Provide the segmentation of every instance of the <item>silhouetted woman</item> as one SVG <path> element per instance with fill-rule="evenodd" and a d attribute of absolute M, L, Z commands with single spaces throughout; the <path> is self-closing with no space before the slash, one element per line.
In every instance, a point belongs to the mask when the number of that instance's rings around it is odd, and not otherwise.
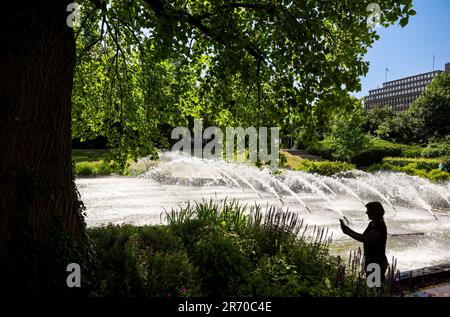
<path fill-rule="evenodd" d="M 366 273 L 372 273 L 367 271 L 367 266 L 371 263 L 377 263 L 381 269 L 381 281 L 385 282 L 385 273 L 388 266 L 387 258 L 385 254 L 387 235 L 387 228 L 384 221 L 384 209 L 381 203 L 377 202 L 371 202 L 365 205 L 367 209 L 366 213 L 371 221 L 362 235 L 350 229 L 341 219 L 341 228 L 343 233 L 358 241 L 362 242 L 364 246 L 365 268 Z"/>

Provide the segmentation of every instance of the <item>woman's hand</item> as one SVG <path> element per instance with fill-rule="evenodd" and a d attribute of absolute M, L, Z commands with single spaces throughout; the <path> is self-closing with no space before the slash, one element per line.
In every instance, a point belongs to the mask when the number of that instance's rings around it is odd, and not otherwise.
<path fill-rule="evenodd" d="M 345 234 L 349 233 L 348 232 L 348 226 L 344 223 L 343 219 L 339 219 L 342 232 Z"/>

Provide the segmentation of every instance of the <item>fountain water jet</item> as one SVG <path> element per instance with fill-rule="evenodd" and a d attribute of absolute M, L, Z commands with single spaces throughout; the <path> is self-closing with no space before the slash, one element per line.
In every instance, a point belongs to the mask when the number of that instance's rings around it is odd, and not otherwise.
<path fill-rule="evenodd" d="M 395 255 L 399 260 L 400 268 L 411 269 L 450 261 L 450 207 L 447 202 L 450 183 L 433 184 L 423 179 L 414 178 L 403 173 L 385 172 L 371 174 L 362 172 L 343 173 L 332 176 L 321 176 L 294 171 L 287 172 L 292 179 L 297 178 L 300 186 L 291 184 L 285 175 L 272 175 L 268 169 L 259 169 L 248 165 L 202 160 L 197 158 L 183 157 L 175 153 L 161 155 L 161 161 L 148 172 L 136 178 L 111 177 L 83 178 L 76 179 L 78 189 L 86 206 L 86 222 L 89 227 L 105 225 L 109 223 L 118 224 L 131 223 L 136 225 L 161 224 L 160 212 L 176 208 L 181 204 L 211 198 L 219 201 L 225 197 L 262 204 L 260 194 L 268 205 L 276 204 L 280 201 L 289 209 L 295 211 L 304 210 L 306 204 L 309 212 L 303 216 L 304 223 L 329 229 L 335 234 L 330 250 L 333 254 L 341 254 L 355 247 L 340 230 L 335 214 L 321 211 L 331 205 L 325 197 L 332 200 L 334 206 L 353 222 L 355 229 L 359 231 L 367 225 L 367 218 L 361 211 L 359 206 L 367 199 L 374 199 L 386 204 L 386 200 L 363 184 L 368 184 L 382 194 L 386 194 L 387 199 L 397 210 L 398 216 L 386 219 L 389 234 L 387 250 L 388 256 Z M 433 221 L 425 207 L 431 208 L 439 218 Z M 319 188 L 311 191 L 305 182 Z M 284 194 L 295 199 L 284 199 Z M 299 198 L 304 204 L 296 204 Z M 256 189 L 252 191 L 247 182 Z M 274 195 L 263 195 L 267 192 Z"/>

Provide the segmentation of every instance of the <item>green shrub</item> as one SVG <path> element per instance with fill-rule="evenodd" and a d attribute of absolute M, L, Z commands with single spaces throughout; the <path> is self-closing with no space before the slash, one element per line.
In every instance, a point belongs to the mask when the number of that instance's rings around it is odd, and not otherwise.
<path fill-rule="evenodd" d="M 204 236 L 195 243 L 191 255 L 193 261 L 199 268 L 200 274 L 202 277 L 205 294 L 209 296 L 230 296 L 237 295 L 237 291 L 241 285 L 247 284 L 248 275 L 251 271 L 251 264 L 247 255 L 243 253 L 236 242 L 237 237 L 230 234 L 223 234 L 215 232 Z M 247 296 L 252 294 L 243 294 Z"/>
<path fill-rule="evenodd" d="M 180 235 L 187 235 L 181 239 L 188 242 L 186 246 L 193 261 L 198 267 L 203 281 L 203 291 L 205 295 L 248 296 L 295 296 L 308 295 L 327 296 L 345 293 L 330 282 L 335 280 L 337 270 L 336 259 L 329 255 L 326 241 L 322 232 L 318 230 L 316 239 L 309 239 L 299 233 L 303 225 L 296 214 L 283 212 L 274 208 L 269 209 L 263 217 L 259 207 L 255 207 L 246 212 L 233 200 L 217 206 L 211 202 L 187 206 L 178 212 L 173 211 L 168 214 L 169 226 Z"/>
<path fill-rule="evenodd" d="M 308 172 L 315 173 L 322 175 L 330 176 L 340 172 L 356 169 L 356 165 L 349 164 L 345 162 L 333 161 L 326 161 L 318 162 L 307 160 L 301 160 L 299 164 L 296 169 L 297 170 Z"/>
<path fill-rule="evenodd" d="M 96 175 L 97 173 L 97 169 L 95 165 L 90 162 L 79 162 L 81 163 L 76 163 L 75 168 L 75 174 L 78 175 L 86 176 L 91 175 Z"/>
<path fill-rule="evenodd" d="M 114 173 L 120 175 L 129 175 L 130 171 L 129 164 L 124 167 L 112 161 L 106 162 L 108 161 L 91 161 L 75 162 L 75 175 L 84 176 L 103 176 L 110 175 Z"/>
<path fill-rule="evenodd" d="M 389 149 L 369 149 L 351 158 L 352 163 L 359 167 L 363 167 L 368 166 L 375 164 L 381 163 L 384 157 L 394 155 L 398 155 L 402 152 L 399 150 L 400 151 Z"/>
<path fill-rule="evenodd" d="M 358 167 L 365 166 L 369 166 L 375 164 L 381 163 L 384 157 L 391 156 L 402 156 L 403 151 L 412 149 L 405 145 L 398 144 L 383 140 L 375 138 L 371 138 L 369 148 L 359 153 L 351 158 L 352 163 L 357 165 Z"/>
<path fill-rule="evenodd" d="M 103 161 L 95 161 L 91 162 L 77 162 L 75 165 L 75 175 L 88 176 L 105 175 L 109 175 L 114 172 L 113 171 L 112 167 L 107 162 Z"/>
<path fill-rule="evenodd" d="M 424 148 L 416 145 L 410 145 L 400 144 L 373 137 L 369 137 L 369 144 L 366 149 L 364 149 L 354 154 L 350 159 L 351 163 L 352 163 L 359 167 L 365 167 L 381 163 L 385 157 L 410 157 L 412 158 L 425 156 Z M 307 149 L 312 153 L 323 157 L 332 160 L 334 155 L 335 150 L 329 140 L 326 139 Z M 431 154 L 435 156 L 435 153 Z"/>
<path fill-rule="evenodd" d="M 401 156 L 405 157 L 414 158 L 418 158 L 423 157 L 423 148 L 418 146 L 413 146 L 405 148 L 404 148 L 401 153 Z"/>
<path fill-rule="evenodd" d="M 327 137 L 333 148 L 333 158 L 338 160 L 350 162 L 352 157 L 356 154 L 359 153 L 367 148 L 369 144 L 369 139 L 367 135 L 362 129 L 366 122 L 366 114 L 361 104 L 359 104 L 349 113 L 340 113 L 334 117 L 331 126 L 331 132 Z"/>
<path fill-rule="evenodd" d="M 190 295 L 200 295 L 200 280 L 196 269 L 192 264 L 182 246 L 180 239 L 172 234 L 167 226 L 153 226 L 135 227 L 130 225 L 118 226 L 107 226 L 109 227 L 89 229 L 88 233 L 94 242 L 94 246 L 100 262 L 101 269 L 98 277 L 99 285 L 96 292 L 102 295 L 137 296 L 164 296 L 170 294 L 175 296 Z"/>
<path fill-rule="evenodd" d="M 438 169 L 437 169 L 430 171 L 428 174 L 428 178 L 435 182 L 439 182 L 450 181 L 450 173 L 442 171 Z"/>
<path fill-rule="evenodd" d="M 104 161 L 100 161 L 102 162 L 98 165 L 98 175 L 109 175 L 113 173 L 114 172 L 112 167 L 111 166 L 111 165 Z"/>
<path fill-rule="evenodd" d="M 257 266 L 253 273 L 249 278 L 248 283 L 249 283 L 248 288 L 253 290 L 253 295 L 257 297 L 284 297 L 304 295 L 305 291 L 301 276 L 297 273 L 296 266 L 291 264 L 285 256 L 281 255 L 277 255 L 272 257 L 263 256 Z"/>
<path fill-rule="evenodd" d="M 427 147 L 422 150 L 421 154 L 423 157 L 430 158 L 442 157 L 446 156 L 450 156 L 450 141 L 440 143 L 438 142 L 429 143 Z"/>
<path fill-rule="evenodd" d="M 388 163 L 395 166 L 404 167 L 411 164 L 416 164 L 410 167 L 413 167 L 411 168 L 419 169 L 427 171 L 427 172 L 438 168 L 440 161 L 440 159 L 436 159 L 416 158 L 399 158 L 387 157 L 382 161 Z"/>
<path fill-rule="evenodd" d="M 388 156 L 402 156 L 402 153 L 406 150 L 411 150 L 413 147 L 398 144 L 376 138 L 371 137 L 366 148 L 354 153 L 350 158 L 350 161 L 357 166 L 369 166 L 374 164 L 381 163 L 382 159 Z M 308 148 L 311 153 L 318 155 L 331 160 L 333 159 L 335 150 L 332 143 L 327 138 L 317 144 Z"/>
<path fill-rule="evenodd" d="M 136 227 L 129 225 L 89 229 L 88 233 L 91 238 L 99 260 L 99 268 L 96 279 L 98 285 L 92 290 L 93 294 L 100 296 L 335 296 L 350 294 L 356 295 L 363 294 L 353 288 L 353 275 L 336 275 L 341 271 L 337 259 L 328 254 L 329 241 L 322 230 L 314 230 L 313 236 L 305 235 L 303 224 L 296 214 L 270 207 L 264 215 L 258 206 L 248 209 L 235 201 L 225 202 L 221 205 L 210 202 L 197 203 L 166 213 L 168 226 L 152 226 Z"/>
<path fill-rule="evenodd" d="M 325 139 L 321 141 L 313 144 L 310 144 L 307 149 L 308 152 L 314 155 L 317 155 L 329 160 L 333 160 L 333 152 L 334 152 L 332 143 L 327 139 Z"/>
<path fill-rule="evenodd" d="M 198 269 L 190 260 L 186 251 L 178 251 L 171 253 L 162 252 L 150 253 L 145 250 L 140 250 L 140 258 L 139 267 L 143 284 L 143 291 L 140 295 L 157 297 L 166 296 L 197 296 L 202 295 L 201 290 L 201 281 L 199 277 Z"/>
<path fill-rule="evenodd" d="M 387 158 L 380 164 L 376 164 L 369 167 L 366 171 L 369 172 L 374 172 L 380 170 L 402 172 L 413 176 L 417 176 L 429 179 L 432 181 L 437 182 L 447 181 L 450 180 L 450 174 L 446 172 L 441 171 L 436 168 L 439 163 L 439 159 L 422 159 L 400 158 Z"/>

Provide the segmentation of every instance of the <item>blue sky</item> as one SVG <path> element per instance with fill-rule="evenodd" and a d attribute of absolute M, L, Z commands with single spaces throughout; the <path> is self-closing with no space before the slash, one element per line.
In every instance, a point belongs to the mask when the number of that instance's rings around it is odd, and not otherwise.
<path fill-rule="evenodd" d="M 435 53 L 435 69 L 444 70 L 445 63 L 450 62 L 450 0 L 413 0 L 413 6 L 417 13 L 415 16 L 410 17 L 409 23 L 405 28 L 401 28 L 398 24 L 385 29 L 380 27 L 376 30 L 381 37 L 379 41 L 375 42 L 366 55 L 365 60 L 370 62 L 368 75 L 361 77 L 362 91 L 355 94 L 358 98 L 367 95 L 368 91 L 382 85 L 385 80 L 385 68 L 389 68 L 388 77 L 388 81 L 417 74 L 431 71 L 433 66 L 433 53 Z"/>

